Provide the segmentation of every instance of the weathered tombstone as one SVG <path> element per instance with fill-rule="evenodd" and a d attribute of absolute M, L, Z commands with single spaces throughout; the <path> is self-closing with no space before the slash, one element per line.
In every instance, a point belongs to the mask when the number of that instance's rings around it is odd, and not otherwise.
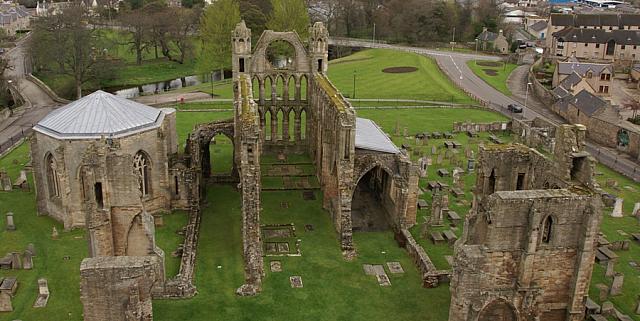
<path fill-rule="evenodd" d="M 29 190 L 29 185 L 26 172 L 25 170 L 21 170 L 19 176 L 14 183 L 14 187 L 17 188 L 24 190 Z"/>
<path fill-rule="evenodd" d="M 437 154 L 437 148 L 435 145 L 431 147 L 431 154 L 433 155 Z"/>
<path fill-rule="evenodd" d="M 602 303 L 601 311 L 602 315 L 608 316 L 612 316 L 614 313 L 615 308 L 612 302 L 608 301 L 606 301 Z"/>
<path fill-rule="evenodd" d="M 52 229 L 52 231 L 51 238 L 55 240 L 58 239 L 59 234 L 58 233 L 58 232 L 55 226 Z"/>
<path fill-rule="evenodd" d="M 11 253 L 12 257 L 12 269 L 17 270 L 22 269 L 22 262 L 21 258 L 20 253 L 16 252 L 13 252 Z"/>
<path fill-rule="evenodd" d="M 14 223 L 14 216 L 12 212 L 8 212 L 6 215 L 6 224 L 5 229 L 8 231 L 12 231 L 16 230 L 16 227 Z"/>
<path fill-rule="evenodd" d="M 637 299 L 637 300 L 635 312 L 636 314 L 640 314 L 640 297 L 638 298 Z"/>
<path fill-rule="evenodd" d="M 408 127 L 404 127 L 403 130 L 403 136 L 406 137 L 408 136 Z"/>
<path fill-rule="evenodd" d="M 619 218 L 623 217 L 623 211 L 622 213 L 623 205 L 623 199 L 621 198 L 616 198 L 616 199 L 613 210 L 610 216 L 612 217 Z"/>
<path fill-rule="evenodd" d="M 33 262 L 31 253 L 29 251 L 25 251 L 23 257 L 24 258 L 23 263 L 23 269 L 27 270 L 31 270 L 33 267 Z"/>
<path fill-rule="evenodd" d="M 469 158 L 467 161 L 467 172 L 472 173 L 470 172 L 474 172 L 475 168 L 475 160 L 473 158 Z"/>
<path fill-rule="evenodd" d="M 439 154 L 436 161 L 436 164 L 442 164 L 444 158 L 444 154 Z"/>
<path fill-rule="evenodd" d="M 396 136 L 400 136 L 400 127 L 401 129 L 400 122 L 398 121 L 396 121 L 395 129 L 394 132 Z"/>
<path fill-rule="evenodd" d="M 425 157 L 423 157 L 418 160 L 419 162 L 419 174 L 421 178 L 427 177 L 427 173 L 428 167 L 427 162 Z"/>
<path fill-rule="evenodd" d="M 391 286 L 391 284 L 390 280 L 386 274 L 377 274 L 376 277 L 378 282 L 380 286 Z"/>
<path fill-rule="evenodd" d="M 612 179 L 607 179 L 606 182 L 606 186 L 609 187 L 616 187 L 618 186 L 618 182 L 616 180 Z"/>
<path fill-rule="evenodd" d="M 0 187 L 2 187 L 2 190 L 7 191 L 11 191 L 12 189 L 12 185 L 10 177 L 9 178 L 8 174 L 4 168 L 3 168 L 1 169 L 0 170 Z"/>
<path fill-rule="evenodd" d="M 609 292 L 609 288 L 606 284 L 600 283 L 595 285 L 598 290 L 598 293 L 600 302 L 604 302 L 605 301 L 608 299 Z"/>
<path fill-rule="evenodd" d="M 290 283 L 292 288 L 303 288 L 302 276 L 291 276 L 290 279 Z"/>
<path fill-rule="evenodd" d="M 271 261 L 270 264 L 270 268 L 271 272 L 282 272 L 282 265 L 280 261 Z"/>
<path fill-rule="evenodd" d="M 640 218 L 640 201 L 639 203 L 635 203 L 632 213 L 632 215 L 636 217 L 636 218 Z"/>
<path fill-rule="evenodd" d="M 611 296 L 615 296 L 621 294 L 624 280 L 624 274 L 620 273 L 616 273 L 613 277 L 613 281 L 611 286 L 610 293 Z"/>
<path fill-rule="evenodd" d="M 430 225 L 435 226 L 441 226 L 443 223 L 443 195 L 441 192 L 437 192 L 433 194 L 432 203 L 432 211 Z"/>
<path fill-rule="evenodd" d="M 27 247 L 26 251 L 30 252 L 32 256 L 36 256 L 36 252 L 35 247 L 33 243 L 29 243 L 27 246 Z"/>
<path fill-rule="evenodd" d="M 13 310 L 11 299 L 11 297 L 8 293 L 2 292 L 0 292 L 0 312 L 12 312 Z"/>
<path fill-rule="evenodd" d="M 390 272 L 391 273 L 395 274 L 399 274 L 404 273 L 404 271 L 400 263 L 401 262 L 386 262 L 387 266 Z"/>
<path fill-rule="evenodd" d="M 38 280 L 38 296 L 33 306 L 35 308 L 41 308 L 46 307 L 49 297 L 50 292 L 49 294 L 48 282 L 46 279 L 42 278 Z"/>
<path fill-rule="evenodd" d="M 608 260 L 607 263 L 605 275 L 607 277 L 613 277 L 615 274 L 615 269 L 614 271 L 615 264 L 615 260 Z"/>
<path fill-rule="evenodd" d="M 630 250 L 629 249 L 630 244 L 630 240 L 623 240 L 622 243 L 621 250 L 626 251 Z"/>

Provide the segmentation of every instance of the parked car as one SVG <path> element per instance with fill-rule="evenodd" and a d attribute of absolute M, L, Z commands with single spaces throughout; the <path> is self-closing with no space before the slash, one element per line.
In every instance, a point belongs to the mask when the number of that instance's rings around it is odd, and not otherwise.
<path fill-rule="evenodd" d="M 523 107 L 516 104 L 509 104 L 507 107 L 508 110 L 513 113 L 522 113 L 523 111 Z"/>

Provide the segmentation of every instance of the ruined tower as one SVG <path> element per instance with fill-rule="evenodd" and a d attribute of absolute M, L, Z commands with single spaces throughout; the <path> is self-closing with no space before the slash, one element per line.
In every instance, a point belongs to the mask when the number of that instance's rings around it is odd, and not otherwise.
<path fill-rule="evenodd" d="M 564 125 L 556 133 L 555 160 L 550 160 L 538 152 L 522 145 L 488 145 L 480 148 L 478 175 L 473 206 L 466 218 L 463 236 L 455 245 L 455 256 L 451 286 L 451 301 L 449 321 L 538 321 L 576 321 L 584 319 L 584 303 L 587 296 L 594 262 L 596 240 L 602 216 L 600 195 L 593 189 L 594 160 L 584 152 L 584 127 Z"/>
<path fill-rule="evenodd" d="M 233 79 L 237 80 L 240 75 L 247 74 L 250 69 L 252 53 L 251 40 L 251 30 L 248 28 L 243 20 L 238 24 L 232 32 L 232 61 Z"/>

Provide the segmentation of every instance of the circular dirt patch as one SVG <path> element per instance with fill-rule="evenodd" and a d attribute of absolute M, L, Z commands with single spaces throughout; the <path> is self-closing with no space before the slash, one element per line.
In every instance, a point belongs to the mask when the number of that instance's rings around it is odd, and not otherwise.
<path fill-rule="evenodd" d="M 409 73 L 414 72 L 418 70 L 416 67 L 411 67 L 406 66 L 402 67 L 392 67 L 386 68 L 382 70 L 385 73 Z"/>
<path fill-rule="evenodd" d="M 482 69 L 485 74 L 489 76 L 497 76 L 498 74 L 499 73 L 495 70 L 491 69 Z"/>
<path fill-rule="evenodd" d="M 501 67 L 503 64 L 501 62 L 485 61 L 479 61 L 475 64 L 482 66 L 489 67 Z"/>

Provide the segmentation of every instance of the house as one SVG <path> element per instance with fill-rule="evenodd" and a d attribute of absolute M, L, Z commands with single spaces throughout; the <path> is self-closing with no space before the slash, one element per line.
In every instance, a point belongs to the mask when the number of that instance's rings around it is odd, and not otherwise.
<path fill-rule="evenodd" d="M 593 94 L 601 96 L 608 96 L 610 89 L 613 85 L 614 70 L 612 64 L 587 63 L 577 62 L 573 61 L 562 62 L 558 62 L 554 71 L 552 82 L 552 86 L 555 88 L 560 86 L 570 93 L 576 93 L 585 90 Z"/>
<path fill-rule="evenodd" d="M 547 33 L 548 25 L 546 21 L 542 20 L 539 20 L 532 25 L 524 27 L 527 31 L 538 39 L 542 40 L 546 38 Z"/>
<path fill-rule="evenodd" d="M 496 51 L 502 54 L 508 54 L 509 50 L 509 44 L 501 29 L 498 34 L 490 31 L 484 26 L 483 30 L 476 38 L 480 43 L 483 51 Z"/>
<path fill-rule="evenodd" d="M 626 61 L 635 60 L 640 57 L 640 30 L 634 29 L 613 29 L 611 30 L 586 28 L 568 27 L 552 34 L 552 44 L 549 49 L 548 53 L 554 56 L 565 57 L 574 56 L 580 59 L 615 60 L 621 60 Z"/>
<path fill-rule="evenodd" d="M 5 34 L 11 36 L 15 35 L 17 31 L 24 30 L 28 30 L 30 26 L 31 15 L 24 6 L 12 3 L 8 3 L 0 3 L 0 28 L 4 30 Z"/>
<path fill-rule="evenodd" d="M 551 35 L 566 28 L 571 27 L 581 29 L 593 29 L 616 30 L 624 29 L 625 30 L 640 30 L 640 14 L 613 14 L 609 13 L 605 14 L 599 13 L 601 14 L 551 14 L 548 23 L 547 35 Z M 551 49 L 552 46 L 552 41 L 553 37 L 548 36 L 546 46 Z"/>
<path fill-rule="evenodd" d="M 574 95 L 566 97 L 559 105 L 559 109 L 558 110 L 560 115 L 569 122 L 573 124 L 589 124 L 591 118 L 604 113 L 606 109 L 611 109 L 612 107 L 604 100 L 594 95 L 586 90 L 583 90 Z"/>

